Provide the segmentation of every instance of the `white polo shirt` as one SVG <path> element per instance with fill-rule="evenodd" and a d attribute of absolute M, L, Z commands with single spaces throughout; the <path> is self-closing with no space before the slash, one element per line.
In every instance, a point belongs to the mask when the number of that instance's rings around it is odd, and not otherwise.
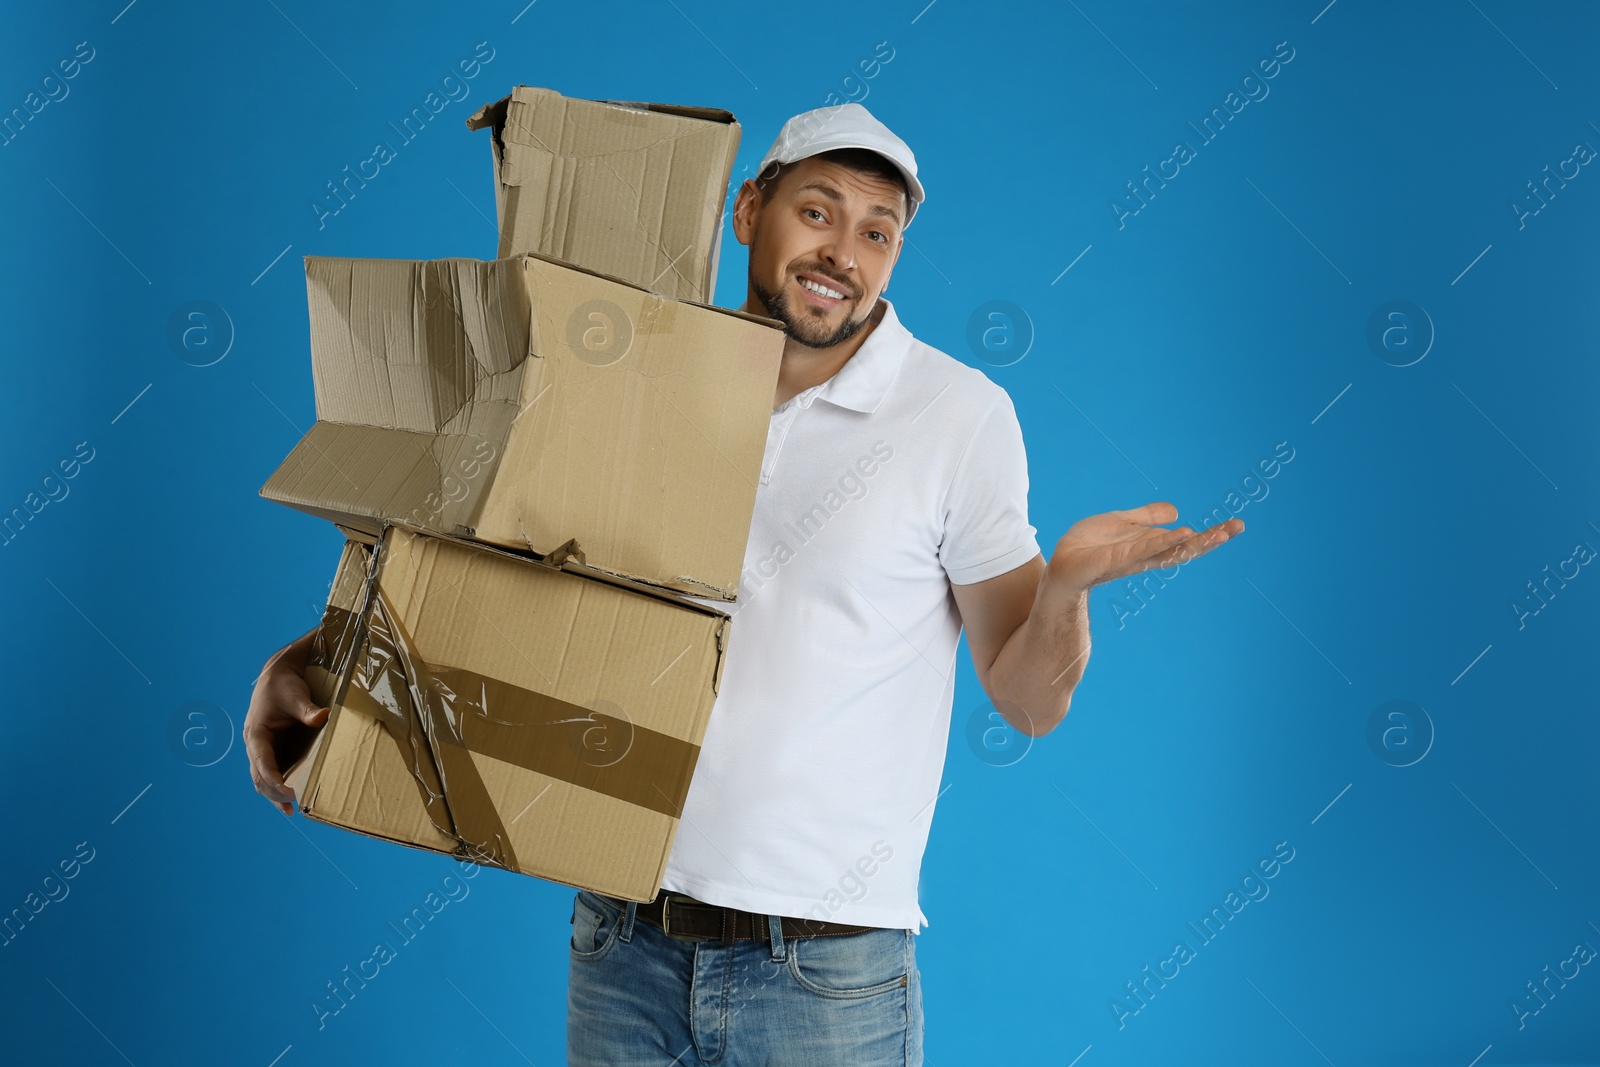
<path fill-rule="evenodd" d="M 916 931 L 928 923 L 918 903 L 918 877 L 944 765 L 951 716 L 960 618 L 950 585 L 979 582 L 1019 567 L 1040 553 L 1036 530 L 1027 520 L 1027 464 L 1020 429 L 1009 395 L 979 371 L 913 338 L 885 299 L 881 322 L 835 377 L 788 400 L 772 416 L 736 606 L 723 673 L 662 885 L 703 901 L 758 912 Z"/>

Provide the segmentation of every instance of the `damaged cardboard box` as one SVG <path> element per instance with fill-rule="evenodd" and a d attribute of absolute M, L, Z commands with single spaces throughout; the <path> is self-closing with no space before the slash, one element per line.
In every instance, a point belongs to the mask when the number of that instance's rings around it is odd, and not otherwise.
<path fill-rule="evenodd" d="M 306 257 L 317 421 L 261 490 L 261 495 L 374 536 L 386 520 L 544 556 L 561 552 L 589 570 L 722 601 L 736 598 L 784 341 L 779 323 L 747 314 L 665 297 L 624 281 L 532 253 L 501 260 L 449 259 L 426 261 Z"/>
<path fill-rule="evenodd" d="M 713 293 L 728 177 L 741 132 L 729 113 L 712 109 L 573 99 L 524 85 L 468 120 L 491 131 L 501 241 L 497 259 L 392 260 L 306 257 L 317 421 L 261 490 L 262 496 L 337 522 L 347 540 L 306 675 L 314 699 L 332 714 L 286 777 L 306 816 L 353 831 L 620 897 L 648 902 L 657 895 L 721 675 L 732 618 L 685 595 L 730 602 L 736 597 L 785 335 L 777 322 L 705 305 Z"/>
<path fill-rule="evenodd" d="M 622 278 L 674 298 L 706 302 L 713 298 L 727 185 L 740 138 L 740 127 L 729 112 L 718 109 L 646 103 L 573 99 L 551 90 L 522 85 L 508 97 L 486 105 L 466 120 L 470 129 L 490 128 L 499 230 L 499 259 L 534 251 Z"/>
<path fill-rule="evenodd" d="M 489 547 L 388 526 L 370 546 L 351 539 L 344 549 L 307 674 L 314 700 L 332 709 L 327 723 L 287 778 L 308 817 L 357 832 L 627 899 L 648 901 L 656 897 L 718 685 L 731 621 L 725 613 L 641 585 L 570 572 Z"/>

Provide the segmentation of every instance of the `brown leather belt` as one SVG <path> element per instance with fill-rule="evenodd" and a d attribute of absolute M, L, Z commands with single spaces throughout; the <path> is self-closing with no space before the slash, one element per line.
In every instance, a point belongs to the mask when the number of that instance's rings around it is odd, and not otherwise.
<path fill-rule="evenodd" d="M 662 929 L 671 938 L 688 941 L 720 940 L 726 945 L 738 940 L 770 941 L 766 915 L 709 904 L 681 894 L 662 891 L 653 902 L 637 904 L 636 917 Z M 866 932 L 876 928 L 785 916 L 780 920 L 784 938 L 840 936 Z M 619 907 L 626 907 L 626 902 L 607 897 Z"/>

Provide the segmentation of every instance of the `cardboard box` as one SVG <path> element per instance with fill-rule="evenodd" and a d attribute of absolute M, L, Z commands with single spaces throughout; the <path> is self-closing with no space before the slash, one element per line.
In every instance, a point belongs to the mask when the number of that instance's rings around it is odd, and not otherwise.
<path fill-rule="evenodd" d="M 568 572 L 496 549 L 389 527 L 370 548 L 352 539 L 343 552 L 308 675 L 314 698 L 333 710 L 310 751 L 286 775 L 305 815 L 332 825 L 627 899 L 652 901 L 659 888 L 718 685 L 731 621 L 725 613 L 633 583 Z"/>
<path fill-rule="evenodd" d="M 784 342 L 781 326 L 772 320 L 661 296 L 629 283 L 533 254 L 501 260 L 448 259 L 427 261 L 306 257 L 317 422 L 260 491 L 263 496 L 373 535 L 386 520 L 511 548 L 693 595 L 733 601 L 737 592 Z"/>
<path fill-rule="evenodd" d="M 490 128 L 500 235 L 499 259 L 533 251 L 622 278 L 674 298 L 706 302 L 713 300 L 726 190 L 740 138 L 740 127 L 729 112 L 718 109 L 633 102 L 572 99 L 550 90 L 522 85 L 505 99 L 486 105 L 466 120 L 470 129 Z"/>

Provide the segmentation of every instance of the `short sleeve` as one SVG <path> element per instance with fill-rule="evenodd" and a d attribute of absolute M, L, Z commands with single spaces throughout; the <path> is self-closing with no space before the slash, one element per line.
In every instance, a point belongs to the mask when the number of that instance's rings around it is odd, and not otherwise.
<path fill-rule="evenodd" d="M 1024 564 L 1041 553 L 1036 530 L 1028 521 L 1028 484 L 1027 459 L 1021 431 L 1010 396 L 1003 392 L 980 420 L 957 467 L 945 500 L 943 533 L 938 555 L 952 584 L 970 584 L 996 577 Z"/>

